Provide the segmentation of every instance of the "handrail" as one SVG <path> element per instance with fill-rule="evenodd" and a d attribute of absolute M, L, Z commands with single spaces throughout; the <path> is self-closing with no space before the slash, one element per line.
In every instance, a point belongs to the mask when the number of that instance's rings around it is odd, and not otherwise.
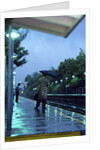
<path fill-rule="evenodd" d="M 47 96 L 86 96 L 86 94 L 47 94 Z"/>

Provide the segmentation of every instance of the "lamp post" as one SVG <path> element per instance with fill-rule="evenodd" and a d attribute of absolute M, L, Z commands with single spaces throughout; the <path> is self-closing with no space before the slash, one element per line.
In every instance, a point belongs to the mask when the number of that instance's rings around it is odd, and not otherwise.
<path fill-rule="evenodd" d="M 12 27 L 13 26 L 9 25 L 9 33 L 5 36 L 9 37 L 9 44 L 8 59 L 8 96 L 7 111 L 7 130 L 10 130 L 11 129 L 12 119 L 13 104 L 13 58 L 14 44 L 14 39 L 19 35 L 17 35 L 13 32 L 12 31 Z"/>
<path fill-rule="evenodd" d="M 15 96 L 16 83 L 16 73 L 17 72 L 13 71 L 13 90 Z"/>

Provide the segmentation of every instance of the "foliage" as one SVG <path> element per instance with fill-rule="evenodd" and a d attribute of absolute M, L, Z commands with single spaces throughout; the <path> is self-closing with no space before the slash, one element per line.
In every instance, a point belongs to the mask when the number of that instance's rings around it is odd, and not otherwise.
<path fill-rule="evenodd" d="M 66 58 L 63 63 L 62 61 L 58 67 L 59 76 L 60 76 L 63 81 L 64 87 L 66 84 L 72 87 L 75 86 L 73 87 L 77 86 L 75 87 L 79 86 L 84 87 L 85 85 L 85 74 L 84 76 L 85 68 L 85 54 L 82 49 L 80 49 L 80 53 L 79 54 L 76 58 L 77 59 L 72 59 L 74 58 L 70 59 L 70 58 L 66 60 Z"/>
<path fill-rule="evenodd" d="M 76 69 L 76 64 L 75 59 L 71 58 L 73 59 L 68 58 L 70 59 L 65 59 L 63 63 L 62 61 L 58 67 L 59 77 L 62 79 L 63 83 L 62 82 L 63 86 L 63 88 L 66 84 L 70 84 L 70 82 L 72 78 L 72 76 Z"/>
<path fill-rule="evenodd" d="M 37 82 L 39 78 L 41 75 L 38 73 L 36 72 L 31 75 L 27 75 L 25 79 L 25 81 L 27 84 L 27 88 L 24 93 L 24 96 L 28 97 L 32 96 L 32 94 L 36 92 L 37 84 Z"/>
<path fill-rule="evenodd" d="M 26 63 L 27 61 L 25 56 L 28 55 L 28 50 L 24 50 L 26 49 L 20 45 L 23 40 L 24 40 L 27 35 L 27 33 L 28 31 L 24 29 L 20 30 L 19 29 L 18 27 L 13 27 L 14 30 L 15 28 L 20 35 L 18 39 L 14 40 L 14 52 L 16 56 L 15 60 L 14 58 L 14 63 L 16 66 L 17 67 L 18 67 Z M 11 18 L 9 19 L 5 19 L 5 48 L 6 62 L 6 66 L 8 66 L 8 47 L 9 49 L 8 44 L 8 37 L 7 39 L 6 35 L 8 32 L 9 24 L 10 24 L 12 19 Z"/>

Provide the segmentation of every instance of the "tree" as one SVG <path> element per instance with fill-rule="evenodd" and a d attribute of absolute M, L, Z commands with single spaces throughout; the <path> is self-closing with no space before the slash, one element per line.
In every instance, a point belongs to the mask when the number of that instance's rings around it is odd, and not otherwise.
<path fill-rule="evenodd" d="M 75 59 L 71 58 L 73 59 L 68 58 L 70 59 L 65 59 L 63 63 L 62 61 L 58 67 L 58 69 L 59 75 L 62 80 L 62 87 L 64 88 L 66 85 L 67 84 L 71 85 L 70 84 L 70 82 L 72 78 L 72 76 L 76 70 L 76 63 Z"/>
<path fill-rule="evenodd" d="M 76 57 L 77 69 L 75 73 L 75 75 L 78 79 L 77 87 L 78 86 L 85 87 L 85 74 L 84 74 L 86 70 L 85 61 L 86 57 L 85 59 L 85 54 L 81 48 L 80 47 L 80 52 L 78 56 Z"/>
<path fill-rule="evenodd" d="M 85 54 L 82 49 L 80 49 L 80 53 L 79 54 L 76 58 L 77 59 L 71 58 L 73 59 L 68 58 L 70 59 L 65 59 L 63 62 L 62 61 L 58 67 L 58 71 L 59 75 L 62 80 L 62 87 L 64 88 L 66 84 L 70 86 L 71 87 L 76 87 L 74 86 L 78 87 L 79 86 L 84 87 L 85 85 L 85 74 L 84 76 L 85 68 Z M 73 77 L 74 75 L 74 79 Z"/>
<path fill-rule="evenodd" d="M 35 94 L 33 93 L 37 91 L 35 90 L 37 87 L 37 83 L 39 82 L 37 82 L 39 78 L 41 75 L 38 73 L 36 72 L 31 75 L 27 75 L 25 79 L 25 81 L 27 84 L 27 88 L 26 88 L 24 96 L 29 97 L 31 98 L 32 94 Z"/>
<path fill-rule="evenodd" d="M 17 27 L 12 27 L 17 30 L 17 31 L 20 35 L 20 37 L 18 39 L 14 40 L 14 52 L 16 55 L 16 59 L 14 59 L 14 63 L 16 66 L 17 67 L 18 67 L 26 63 L 27 61 L 25 56 L 28 55 L 28 50 L 24 50 L 26 49 L 23 47 L 21 47 L 21 41 L 23 41 L 27 35 L 28 31 L 24 29 L 19 30 L 19 28 Z M 5 19 L 5 49 L 6 61 L 6 65 L 8 69 L 8 38 L 6 36 L 7 32 L 8 34 L 8 30 L 9 24 L 10 24 L 12 19 L 11 18 L 9 19 Z"/>

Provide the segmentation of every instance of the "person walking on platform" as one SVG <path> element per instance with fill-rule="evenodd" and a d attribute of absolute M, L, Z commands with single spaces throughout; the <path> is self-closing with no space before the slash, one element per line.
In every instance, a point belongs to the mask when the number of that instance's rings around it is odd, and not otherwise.
<path fill-rule="evenodd" d="M 20 84 L 19 82 L 16 88 L 16 103 L 18 103 L 18 100 L 19 92 L 21 88 L 20 89 Z"/>
<path fill-rule="evenodd" d="M 47 98 L 47 94 L 49 83 L 49 81 L 45 73 L 41 73 L 43 74 L 43 76 L 39 78 L 38 82 L 38 86 L 37 91 L 38 91 L 37 98 L 36 97 L 37 101 L 35 109 L 38 109 L 39 105 L 40 107 L 40 102 L 42 102 L 42 110 L 45 110 L 45 107 Z"/>

